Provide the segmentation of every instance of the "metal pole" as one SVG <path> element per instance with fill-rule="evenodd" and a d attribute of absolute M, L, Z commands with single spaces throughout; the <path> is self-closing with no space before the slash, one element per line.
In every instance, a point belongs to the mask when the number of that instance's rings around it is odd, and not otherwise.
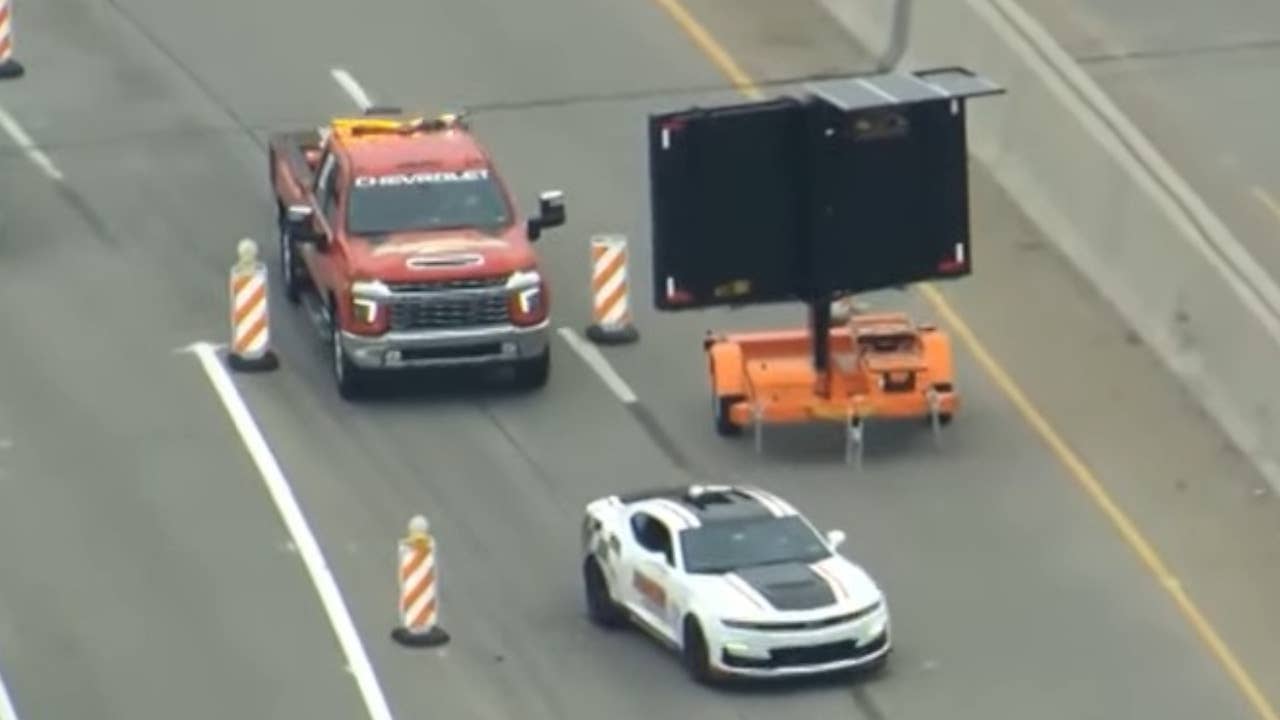
<path fill-rule="evenodd" d="M 893 15 L 893 23 L 888 45 L 877 65 L 879 72 L 887 72 L 895 69 L 905 53 L 909 37 L 911 0 L 895 0 Z"/>

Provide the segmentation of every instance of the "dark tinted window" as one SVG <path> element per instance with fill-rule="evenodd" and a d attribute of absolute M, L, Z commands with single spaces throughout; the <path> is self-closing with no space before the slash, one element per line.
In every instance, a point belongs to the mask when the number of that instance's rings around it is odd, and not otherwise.
<path fill-rule="evenodd" d="M 744 567 L 785 562 L 813 563 L 828 557 L 830 553 L 821 537 L 814 533 L 797 515 L 783 518 L 760 518 L 747 520 L 723 521 L 681 532 L 682 553 L 686 571 L 692 573 L 718 573 Z"/>
<path fill-rule="evenodd" d="M 437 171 L 357 177 L 352 184 L 348 201 L 348 231 L 357 234 L 376 234 L 407 231 L 425 231 L 455 228 L 473 228 L 495 232 L 511 223 L 510 211 L 499 186 L 486 169 L 477 169 L 459 172 Z"/>

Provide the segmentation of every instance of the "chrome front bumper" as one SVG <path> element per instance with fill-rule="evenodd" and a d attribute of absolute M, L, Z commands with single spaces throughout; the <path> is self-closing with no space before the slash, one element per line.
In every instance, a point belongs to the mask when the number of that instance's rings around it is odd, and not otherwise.
<path fill-rule="evenodd" d="M 391 332 L 378 336 L 366 336 L 343 332 L 341 336 L 344 351 L 354 366 L 364 369 L 404 369 L 470 366 L 509 362 L 541 355 L 548 348 L 550 320 L 526 328 L 510 325 L 502 325 L 454 330 L 438 330 Z"/>

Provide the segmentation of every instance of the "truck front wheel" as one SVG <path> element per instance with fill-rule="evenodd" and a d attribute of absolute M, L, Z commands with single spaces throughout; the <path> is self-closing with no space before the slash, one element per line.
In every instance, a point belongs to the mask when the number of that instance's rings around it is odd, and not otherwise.
<path fill-rule="evenodd" d="M 350 362 L 341 343 L 341 330 L 336 318 L 336 309 L 331 309 L 331 364 L 335 382 L 340 396 L 345 399 L 349 400 L 357 398 L 361 393 L 363 382 L 363 371 Z"/>

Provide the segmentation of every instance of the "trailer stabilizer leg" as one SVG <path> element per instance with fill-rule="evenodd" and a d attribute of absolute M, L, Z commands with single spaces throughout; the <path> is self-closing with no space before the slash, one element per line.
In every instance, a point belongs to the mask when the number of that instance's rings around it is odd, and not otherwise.
<path fill-rule="evenodd" d="M 862 417 L 850 413 L 845 425 L 846 432 L 845 455 L 846 464 L 856 462 L 857 469 L 861 472 L 864 446 L 863 437 L 863 426 Z"/>
<path fill-rule="evenodd" d="M 753 413 L 754 435 L 755 449 L 757 454 L 762 454 L 763 434 L 763 407 L 757 402 L 753 404 Z"/>
<path fill-rule="evenodd" d="M 930 418 L 934 441 L 936 447 L 941 447 L 941 412 L 939 395 L 935 389 L 929 388 L 926 392 L 926 398 L 929 406 Z"/>

